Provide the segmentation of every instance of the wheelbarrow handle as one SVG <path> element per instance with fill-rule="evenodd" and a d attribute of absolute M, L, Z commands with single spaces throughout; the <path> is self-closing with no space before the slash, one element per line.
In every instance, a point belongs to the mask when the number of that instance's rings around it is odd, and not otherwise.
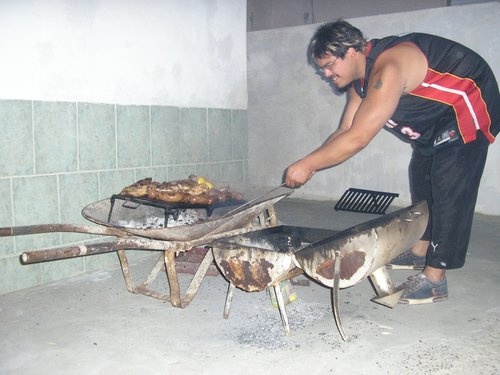
<path fill-rule="evenodd" d="M 184 246 L 167 241 L 160 241 L 143 238 L 129 237 L 131 238 L 121 238 L 114 241 L 89 244 L 85 244 L 73 246 L 24 251 L 19 258 L 22 264 L 28 264 L 86 256 L 113 252 L 119 250 L 129 249 L 138 250 L 155 250 L 175 252 L 176 251 L 185 251 L 193 246 L 188 243 L 183 243 Z"/>
<path fill-rule="evenodd" d="M 97 244 L 55 248 L 29 251 L 23 252 L 20 257 L 21 263 L 25 265 L 30 264 L 48 261 L 66 259 L 83 256 L 107 253 L 117 251 L 117 241 L 113 242 L 109 242 Z"/>
<path fill-rule="evenodd" d="M 19 226 L 0 228 L 0 237 L 5 237 L 23 235 L 39 234 L 57 232 L 67 232 L 80 233 L 104 235 L 108 235 L 120 237 L 127 236 L 126 232 L 116 228 L 91 226 L 80 224 L 43 224 L 39 225 Z"/>

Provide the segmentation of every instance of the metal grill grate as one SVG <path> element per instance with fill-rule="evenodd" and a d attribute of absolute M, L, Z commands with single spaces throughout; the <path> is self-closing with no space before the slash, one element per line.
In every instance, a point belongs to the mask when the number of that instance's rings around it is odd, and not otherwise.
<path fill-rule="evenodd" d="M 376 214 L 385 214 L 386 210 L 395 198 L 400 195 L 396 193 L 392 193 L 375 191 L 352 188 L 349 188 L 342 196 L 335 206 L 335 210 Z"/>

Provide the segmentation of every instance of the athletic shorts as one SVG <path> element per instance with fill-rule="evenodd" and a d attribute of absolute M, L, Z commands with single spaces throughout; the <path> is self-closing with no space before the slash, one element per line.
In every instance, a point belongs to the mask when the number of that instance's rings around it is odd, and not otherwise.
<path fill-rule="evenodd" d="M 427 254 L 427 265 L 438 269 L 452 269 L 461 268 L 465 262 L 479 186 L 487 156 L 489 142 L 482 133 L 478 131 L 476 140 L 470 143 L 453 145 L 435 150 L 431 155 L 415 146 L 409 168 L 411 196 L 414 204 L 426 199 L 430 212 L 429 222 L 422 239 L 431 241 Z"/>

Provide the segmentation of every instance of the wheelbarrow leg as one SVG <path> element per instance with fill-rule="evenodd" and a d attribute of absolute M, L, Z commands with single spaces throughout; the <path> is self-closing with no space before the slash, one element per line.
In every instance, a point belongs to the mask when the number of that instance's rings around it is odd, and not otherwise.
<path fill-rule="evenodd" d="M 229 283 L 228 291 L 227 293 L 226 300 L 224 308 L 224 312 L 223 315 L 224 319 L 228 319 L 230 313 L 230 309 L 234 291 L 235 290 L 235 286 L 231 283 Z"/>
<path fill-rule="evenodd" d="M 196 294 L 204 278 L 214 259 L 212 251 L 208 250 L 194 275 L 182 299 L 182 307 L 186 307 L 192 300 Z"/>
<path fill-rule="evenodd" d="M 340 314 L 339 301 L 340 270 L 340 266 L 341 258 L 339 250 L 335 251 L 334 268 L 334 282 L 332 292 L 332 305 L 335 322 L 337 326 L 339 332 L 343 340 L 346 341 L 347 339 L 347 335 L 344 329 L 341 318 Z"/>
<path fill-rule="evenodd" d="M 168 280 L 170 289 L 170 298 L 171 304 L 175 307 L 182 307 L 180 293 L 180 289 L 177 272 L 175 266 L 175 252 L 171 251 L 164 251 L 165 266 Z"/>
<path fill-rule="evenodd" d="M 164 260 L 163 256 L 160 256 L 157 260 L 154 266 L 150 272 L 147 276 L 144 282 L 140 286 L 141 290 L 146 290 L 149 286 L 155 279 L 162 268 L 164 264 Z"/>
<path fill-rule="evenodd" d="M 273 286 L 274 291 L 276 295 L 276 298 L 282 321 L 285 331 L 286 335 L 290 335 L 291 333 L 287 314 L 286 309 L 281 290 L 280 283 L 276 284 L 278 285 Z"/>
<path fill-rule="evenodd" d="M 400 297 L 404 290 L 397 290 L 385 266 L 382 266 L 371 274 L 369 278 L 376 292 L 377 296 L 371 299 L 372 301 L 383 305 L 388 307 L 393 308 L 397 305 Z"/>
<path fill-rule="evenodd" d="M 120 264 L 125 281 L 126 286 L 128 291 L 132 293 L 136 293 L 133 283 L 132 277 L 130 272 L 128 260 L 126 256 L 125 250 L 117 250 L 118 257 L 120 262 Z"/>

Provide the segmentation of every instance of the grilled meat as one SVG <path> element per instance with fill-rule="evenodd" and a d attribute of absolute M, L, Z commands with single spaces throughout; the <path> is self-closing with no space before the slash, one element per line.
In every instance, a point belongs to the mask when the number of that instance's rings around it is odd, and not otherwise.
<path fill-rule="evenodd" d="M 120 194 L 123 195 L 137 197 L 145 197 L 171 203 L 187 203 L 195 205 L 210 205 L 219 201 L 232 200 L 240 200 L 244 197 L 239 193 L 231 192 L 228 186 L 220 189 L 214 188 L 213 184 L 202 177 L 198 177 L 194 175 L 190 175 L 188 179 L 160 183 L 149 178 L 142 179 L 131 185 L 124 188 Z"/>

